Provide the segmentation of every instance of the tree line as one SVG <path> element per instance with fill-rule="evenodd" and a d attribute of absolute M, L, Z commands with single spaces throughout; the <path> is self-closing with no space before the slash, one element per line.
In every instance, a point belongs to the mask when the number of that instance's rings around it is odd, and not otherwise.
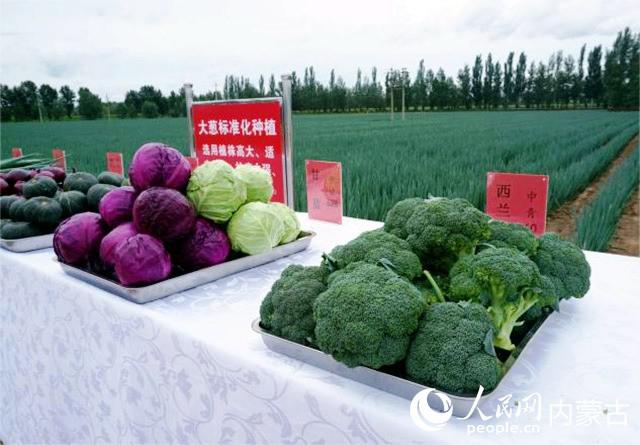
<path fill-rule="evenodd" d="M 603 52 L 602 44 L 588 50 L 584 44 L 577 56 L 566 55 L 561 51 L 554 52 L 546 62 L 529 60 L 526 54 L 510 52 L 504 62 L 494 60 L 492 54 L 477 55 L 472 65 L 466 64 L 452 78 L 441 68 L 434 72 L 421 60 L 412 79 L 407 69 L 389 69 L 382 78 L 375 66 L 368 75 L 358 69 L 354 85 L 349 87 L 332 68 L 327 85 L 317 81 L 314 66 L 306 67 L 302 76 L 292 71 L 292 108 L 299 112 L 348 112 L 389 110 L 391 102 L 397 111 L 404 105 L 409 110 L 474 110 L 533 108 L 557 109 L 573 107 L 606 107 L 610 109 L 638 109 L 639 99 L 640 34 L 634 34 L 627 28 L 618 34 L 611 48 Z M 87 88 L 80 88 L 77 93 L 65 85 L 58 90 L 47 84 L 37 85 L 29 80 L 11 88 L 0 84 L 0 108 L 2 121 L 55 120 L 78 117 L 88 119 L 105 117 L 132 118 L 139 117 L 184 116 L 186 112 L 184 90 L 172 91 L 167 96 L 151 85 L 128 91 L 123 102 L 105 102 Z M 234 99 L 279 96 L 282 84 L 271 74 L 268 79 L 261 75 L 256 86 L 247 77 L 227 75 L 222 89 L 195 96 L 195 100 Z"/>

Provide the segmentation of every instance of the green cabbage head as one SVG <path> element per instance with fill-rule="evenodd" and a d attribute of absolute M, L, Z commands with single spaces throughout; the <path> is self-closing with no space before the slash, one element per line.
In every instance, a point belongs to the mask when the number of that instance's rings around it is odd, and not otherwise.
<path fill-rule="evenodd" d="M 300 232 L 300 223 L 295 212 L 287 206 L 281 203 L 274 203 L 269 204 L 277 214 L 278 213 L 284 225 L 284 233 L 282 239 L 280 240 L 280 244 L 285 244 L 293 241 L 297 239 Z"/>
<path fill-rule="evenodd" d="M 228 221 L 236 210 L 246 201 L 247 195 L 246 185 L 237 175 L 234 169 L 226 162 L 222 160 L 217 160 L 206 162 L 195 169 L 190 176 L 187 188 L 187 197 L 193 203 L 198 215 L 218 223 L 223 223 Z"/>
<path fill-rule="evenodd" d="M 266 203 L 270 201 L 274 191 L 272 178 L 269 172 L 255 165 L 247 164 L 241 164 L 235 168 L 237 176 L 245 183 L 247 191 L 247 202 L 259 201 Z"/>
<path fill-rule="evenodd" d="M 260 202 L 251 202 L 242 206 L 231 218 L 227 227 L 227 232 L 234 250 L 248 254 L 253 255 L 265 252 L 278 245 L 282 239 L 285 231 L 284 224 L 279 212 L 275 212 L 272 205 Z"/>

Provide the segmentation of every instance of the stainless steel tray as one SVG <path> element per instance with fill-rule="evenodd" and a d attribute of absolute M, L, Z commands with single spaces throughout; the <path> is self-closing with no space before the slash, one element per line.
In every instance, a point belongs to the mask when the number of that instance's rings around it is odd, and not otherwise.
<path fill-rule="evenodd" d="M 51 234 L 43 235 L 18 239 L 6 239 L 0 238 L 0 247 L 13 252 L 25 252 L 47 248 L 51 248 L 53 244 L 53 233 Z"/>
<path fill-rule="evenodd" d="M 146 303 L 179 292 L 211 282 L 232 274 L 256 267 L 296 253 L 307 248 L 316 232 L 305 232 L 303 236 L 294 241 L 284 245 L 278 246 L 267 252 L 260 254 L 241 257 L 237 259 L 168 279 L 151 285 L 140 287 L 126 287 L 116 282 L 89 272 L 80 268 L 59 262 L 64 272 L 76 278 L 136 303 Z"/>
<path fill-rule="evenodd" d="M 335 360 L 332 356 L 312 347 L 302 345 L 275 335 L 261 328 L 259 319 L 255 319 L 252 323 L 252 329 L 262 336 L 263 342 L 269 349 L 341 376 L 395 395 L 410 400 L 419 392 L 429 388 L 423 385 L 398 376 L 361 366 L 351 368 L 342 363 Z M 447 394 L 451 402 L 454 417 L 463 417 L 468 414 L 474 403 L 475 396 L 463 396 L 452 394 Z M 548 316 L 544 316 L 530 331 L 520 343 L 514 355 L 519 356 L 538 331 Z M 508 377 L 509 371 L 517 359 L 507 359 L 508 368 L 497 387 L 490 392 L 484 392 L 477 405 L 480 406 L 492 397 L 493 393 L 499 390 L 500 386 Z M 443 411 L 443 403 L 432 391 L 428 398 L 429 407 Z"/>

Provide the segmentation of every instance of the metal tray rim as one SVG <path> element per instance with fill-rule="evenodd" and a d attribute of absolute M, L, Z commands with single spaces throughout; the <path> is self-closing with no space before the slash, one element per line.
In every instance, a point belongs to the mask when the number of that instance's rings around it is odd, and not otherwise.
<path fill-rule="evenodd" d="M 129 287 L 123 286 L 118 283 L 75 266 L 63 263 L 56 258 L 52 259 L 59 264 L 65 273 L 87 283 L 136 303 L 142 304 L 215 281 L 224 277 L 274 261 L 299 252 L 306 249 L 316 235 L 316 232 L 303 230 L 304 235 L 296 240 L 286 244 L 278 246 L 265 253 L 245 256 L 209 267 L 201 269 L 146 286 L 136 287 Z"/>
<path fill-rule="evenodd" d="M 47 234 L 24 238 L 14 239 L 8 239 L 0 238 L 0 247 L 1 247 L 12 252 L 21 253 L 49 248 L 53 247 L 53 233 Z"/>
<path fill-rule="evenodd" d="M 264 341 L 265 336 L 275 341 L 283 343 L 291 347 L 305 351 L 309 354 L 313 354 L 336 364 L 341 364 L 330 355 L 320 350 L 309 346 L 300 344 L 278 336 L 264 329 L 260 325 L 260 318 L 258 317 L 252 321 L 251 326 L 253 331 L 261 335 L 267 348 L 273 350 L 268 343 Z M 523 339 L 524 345 L 518 350 L 518 354 L 513 360 L 501 378 L 497 385 L 493 390 L 484 392 L 480 399 L 480 404 L 486 400 L 499 390 L 513 366 L 532 341 L 538 334 L 550 314 L 545 314 L 532 328 L 532 329 Z M 378 376 L 382 379 L 396 381 L 404 385 L 410 385 L 415 387 L 416 393 L 424 389 L 428 389 L 425 385 L 394 375 L 363 366 L 357 366 L 351 369 L 355 372 L 359 370 Z M 467 396 L 449 393 L 436 388 L 435 389 L 447 394 L 450 399 L 466 403 L 471 403 L 475 400 L 476 396 Z M 377 386 L 360 379 L 344 376 L 343 377 L 383 390 Z M 273 351 L 285 355 L 285 352 Z M 305 360 L 295 357 L 298 360 L 305 362 Z M 404 397 L 396 393 L 389 392 L 401 397 Z M 313 365 L 321 368 L 322 366 Z M 327 368 L 323 368 L 330 372 Z"/>

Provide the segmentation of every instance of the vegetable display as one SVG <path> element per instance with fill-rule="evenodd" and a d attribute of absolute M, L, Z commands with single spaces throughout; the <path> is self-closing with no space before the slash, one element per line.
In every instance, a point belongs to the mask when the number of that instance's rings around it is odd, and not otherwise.
<path fill-rule="evenodd" d="M 159 143 L 149 143 L 140 147 L 133 157 L 129 171 L 132 186 L 116 186 L 127 183 L 121 176 L 106 172 L 90 179 L 83 173 L 68 174 L 64 181 L 65 191 L 58 194 L 53 207 L 66 217 L 81 209 L 100 213 L 82 213 L 98 218 L 104 230 L 95 244 L 88 245 L 81 235 L 84 225 L 78 223 L 75 215 L 64 221 L 54 235 L 55 250 L 59 260 L 129 287 L 146 286 L 176 276 L 216 265 L 238 256 L 263 253 L 276 246 L 294 241 L 301 235 L 300 224 L 294 211 L 281 204 L 268 202 L 273 190 L 270 174 L 257 167 L 238 167 L 241 173 L 223 161 L 206 162 L 192 172 L 189 162 L 175 149 Z M 5 201 L 3 196 L 1 204 L 11 212 L 16 205 L 16 214 L 22 216 L 21 197 Z M 256 201 L 247 201 L 247 186 L 251 189 Z M 53 222 L 53 209 L 44 214 Z M 84 232 L 97 233 L 88 229 Z M 86 195 L 80 191 L 86 189 Z"/>
<path fill-rule="evenodd" d="M 0 237 L 8 239 L 20 239 L 53 233 L 56 227 L 66 218 L 88 211 L 97 211 L 103 197 L 109 192 L 119 188 L 114 184 L 120 180 L 114 177 L 114 173 L 106 172 L 101 173 L 99 177 L 112 183 L 100 183 L 94 175 L 83 172 L 66 174 L 64 170 L 58 167 L 50 166 L 37 170 L 13 169 L 2 176 L 8 179 L 8 184 L 11 188 L 11 195 L 1 196 L 0 217 L 2 221 L 25 222 L 30 224 L 11 225 L 3 232 L 0 228 Z"/>
<path fill-rule="evenodd" d="M 231 245 L 228 237 L 223 228 L 203 218 L 198 218 L 195 223 L 195 226 L 192 232 L 181 240 L 174 252 L 175 261 L 186 270 L 192 271 L 211 266 L 224 262 L 228 257 L 231 251 Z"/>
<path fill-rule="evenodd" d="M 195 169 L 192 174 L 187 187 L 187 196 L 194 205 L 198 214 L 217 223 L 226 223 L 247 199 L 247 192 L 245 183 L 240 179 L 234 169 L 227 162 L 220 160 L 206 162 Z"/>
<path fill-rule="evenodd" d="M 227 232 L 231 241 L 233 249 L 251 255 L 265 252 L 278 245 L 284 236 L 285 230 L 283 221 L 279 213 L 273 210 L 271 205 L 260 202 L 251 202 L 242 206 L 231 218 L 227 227 Z"/>
<path fill-rule="evenodd" d="M 164 187 L 173 189 L 183 192 L 188 182 L 191 172 L 191 166 L 184 156 L 176 149 L 160 143 L 148 143 L 141 146 L 134 155 L 129 168 L 129 176 L 131 183 L 136 190 L 142 191 L 152 187 Z"/>
<path fill-rule="evenodd" d="M 170 275 L 172 268 L 171 260 L 168 253 L 161 242 L 151 236 L 144 234 L 139 234 L 126 238 L 116 245 L 114 256 L 115 272 L 118 279 L 124 286 L 136 286 L 150 284 L 166 279 Z"/>
<path fill-rule="evenodd" d="M 442 198 L 410 198 L 399 202 L 387 213 L 383 228 L 367 232 L 325 254 L 319 267 L 288 266 L 262 301 L 260 315 L 262 328 L 289 340 L 321 350 L 349 366 L 365 366 L 377 369 L 392 365 L 394 370 L 403 369 L 407 379 L 454 394 L 474 395 L 481 384 L 488 391 L 497 386 L 513 354 L 517 354 L 522 338 L 546 314 L 558 309 L 562 299 L 583 297 L 589 289 L 590 269 L 582 250 L 552 232 L 537 238 L 526 227 L 492 220 L 465 200 Z"/>
<path fill-rule="evenodd" d="M 53 244 L 54 251 L 59 259 L 67 264 L 78 265 L 88 262 L 97 252 L 101 242 L 107 231 L 106 226 L 99 214 L 90 212 L 86 212 L 74 215 L 64 221 L 59 225 L 54 233 Z"/>

